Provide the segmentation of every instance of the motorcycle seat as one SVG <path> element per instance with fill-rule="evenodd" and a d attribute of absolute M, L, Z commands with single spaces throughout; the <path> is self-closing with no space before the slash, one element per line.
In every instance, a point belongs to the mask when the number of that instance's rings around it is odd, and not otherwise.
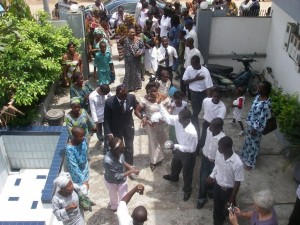
<path fill-rule="evenodd" d="M 206 66 L 208 70 L 212 73 L 218 74 L 220 75 L 224 75 L 228 76 L 229 74 L 233 72 L 233 67 L 229 66 L 227 66 L 216 64 L 207 64 L 207 66 Z"/>

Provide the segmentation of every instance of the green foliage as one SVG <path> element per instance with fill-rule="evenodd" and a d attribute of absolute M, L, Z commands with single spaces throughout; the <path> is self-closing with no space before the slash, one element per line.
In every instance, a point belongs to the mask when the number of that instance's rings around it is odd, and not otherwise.
<path fill-rule="evenodd" d="M 16 17 L 16 18 L 21 19 L 25 18 L 29 19 L 33 19 L 32 15 L 31 14 L 30 7 L 26 4 L 24 0 L 4 0 L 4 2 L 8 2 L 9 4 L 8 13 L 10 13 Z"/>
<path fill-rule="evenodd" d="M 29 19 L 20 19 L 10 14 L 5 15 L 0 22 L 0 31 L 5 29 L 7 23 L 13 24 L 12 30 L 16 31 L 19 33 L 12 32 L 4 33 L 5 44 L 0 55 L 0 103 L 8 96 L 13 96 L 17 105 L 32 105 L 38 100 L 39 96 L 46 94 L 48 86 L 59 79 L 61 72 L 61 59 L 63 54 L 66 50 L 66 45 L 71 41 L 75 42 L 79 47 L 79 40 L 74 38 L 71 30 L 67 27 L 63 27 L 57 28 L 53 26 L 46 20 L 47 16 L 43 13 L 39 13 L 39 22 Z M 0 43 L 3 41 L 0 38 Z"/>
<path fill-rule="evenodd" d="M 277 89 L 279 90 L 273 90 L 271 95 L 272 103 L 272 109 L 276 116 L 278 121 L 281 132 L 285 134 L 287 138 L 292 144 L 297 143 L 299 142 L 300 138 L 300 104 L 298 100 L 298 95 L 294 94 L 284 94 L 282 89 Z"/>

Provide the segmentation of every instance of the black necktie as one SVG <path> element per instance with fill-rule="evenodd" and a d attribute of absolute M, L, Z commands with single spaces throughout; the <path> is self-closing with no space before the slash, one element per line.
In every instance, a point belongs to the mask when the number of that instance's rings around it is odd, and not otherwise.
<path fill-rule="evenodd" d="M 125 112 L 124 105 L 125 102 L 124 101 L 120 101 L 121 108 L 121 112 L 124 113 Z"/>
<path fill-rule="evenodd" d="M 166 47 L 165 50 L 165 59 L 166 57 L 165 66 L 168 67 L 169 67 L 169 55 Z"/>

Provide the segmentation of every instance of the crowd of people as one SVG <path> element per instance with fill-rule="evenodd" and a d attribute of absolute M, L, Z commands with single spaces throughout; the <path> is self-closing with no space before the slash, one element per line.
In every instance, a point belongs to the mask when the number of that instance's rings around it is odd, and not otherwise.
<path fill-rule="evenodd" d="M 192 191 L 192 183 L 197 154 L 202 157 L 199 175 L 199 192 L 196 207 L 201 210 L 210 197 L 214 202 L 213 215 L 214 225 L 222 225 L 228 216 L 233 225 L 238 224 L 237 217 L 250 218 L 252 224 L 278 225 L 277 216 L 273 207 L 274 200 L 270 192 L 265 190 L 254 194 L 253 199 L 255 207 L 251 212 L 243 212 L 235 206 L 240 185 L 244 180 L 244 170 L 255 170 L 262 134 L 271 115 L 271 84 L 265 80 L 259 84 L 258 91 L 246 119 L 247 129 L 245 129 L 241 117 L 245 101 L 245 90 L 241 87 L 237 88 L 237 98 L 231 105 L 225 105 L 222 99 L 222 91 L 214 86 L 209 72 L 204 65 L 204 60 L 198 48 L 198 41 L 195 29 L 195 13 L 201 1 L 194 1 L 185 8 L 178 2 L 166 5 L 164 9 L 160 9 L 155 2 L 142 0 L 137 4 L 135 16 L 127 15 L 122 5 L 110 19 L 101 0 L 96 0 L 92 15 L 87 16 L 86 26 L 89 48 L 89 59 L 94 61 L 94 76 L 97 80 L 97 88 L 93 88 L 89 81 L 83 81 L 81 56 L 75 51 L 75 45 L 71 42 L 67 47 L 67 52 L 63 57 L 63 85 L 70 86 L 70 104 L 71 110 L 66 116 L 65 121 L 69 131 L 69 142 L 66 147 L 66 157 L 68 173 L 62 172 L 54 183 L 60 189 L 53 198 L 53 211 L 58 219 L 69 225 L 84 225 L 83 211 L 80 209 L 78 196 L 74 192 L 79 189 L 84 195 L 89 195 L 89 155 L 88 150 L 90 137 L 95 132 L 99 141 L 103 144 L 104 158 L 103 162 L 105 171 L 104 178 L 110 201 L 109 208 L 117 213 L 119 224 L 143 224 L 147 219 L 147 210 L 142 206 L 137 206 L 130 217 L 127 205 L 134 193 L 143 193 L 144 187 L 141 183 L 128 192 L 127 177 L 133 179 L 140 172 L 134 159 L 134 142 L 135 132 L 133 114 L 140 119 L 141 126 L 145 128 L 149 141 L 149 166 L 152 172 L 164 162 L 164 150 L 168 147 L 173 153 L 170 173 L 163 176 L 165 180 L 178 183 L 181 170 L 183 178 L 183 201 L 189 201 Z M 233 127 L 237 121 L 241 129 L 238 135 L 246 137 L 240 156 L 234 152 L 232 138 L 225 134 L 223 128 L 227 107 L 233 107 Z M 117 30 L 115 36 L 120 61 L 124 60 L 125 71 L 123 83 L 117 86 L 115 95 L 110 90 L 110 86 L 115 80 L 116 76 L 112 59 L 112 43 L 109 31 L 109 24 Z M 150 76 L 142 96 L 138 99 L 134 93 L 141 88 L 147 72 Z M 202 126 L 200 130 L 199 115 L 202 109 L 204 113 Z M 298 216 L 294 214 L 290 217 L 296 222 Z M 231 4 L 231 0 L 227 0 L 225 4 Z M 175 86 L 175 80 L 180 84 Z"/>

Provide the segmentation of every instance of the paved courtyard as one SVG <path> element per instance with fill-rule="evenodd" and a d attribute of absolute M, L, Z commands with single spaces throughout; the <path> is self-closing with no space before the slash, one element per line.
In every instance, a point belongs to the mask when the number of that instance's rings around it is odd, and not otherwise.
<path fill-rule="evenodd" d="M 182 176 L 178 183 L 171 183 L 163 179 L 162 176 L 169 173 L 172 155 L 169 151 L 165 151 L 165 159 L 161 165 L 152 172 L 149 167 L 148 146 L 148 138 L 144 131 L 140 126 L 140 120 L 134 116 L 135 122 L 135 135 L 134 146 L 135 152 L 134 165 L 141 170 L 140 175 L 134 180 L 128 180 L 129 188 L 130 189 L 139 183 L 145 184 L 145 190 L 144 195 L 135 195 L 132 199 L 129 205 L 130 212 L 138 205 L 144 205 L 148 211 L 148 225 L 213 225 L 212 216 L 213 202 L 211 199 L 202 210 L 196 209 L 196 200 L 198 192 L 199 182 L 199 171 L 201 158 L 197 157 L 196 167 L 194 171 L 193 190 L 191 198 L 186 202 L 183 201 L 182 182 Z M 257 164 L 257 168 L 253 171 L 245 171 L 245 180 L 242 184 L 237 198 L 238 204 L 244 210 L 252 208 L 252 202 L 251 195 L 257 191 L 268 188 L 272 190 L 276 200 L 276 209 L 279 219 L 279 225 L 286 225 L 296 197 L 295 192 L 297 184 L 292 177 L 292 168 L 284 169 L 287 162 L 284 156 L 280 153 L 282 148 L 274 132 L 264 137 L 261 144 L 261 150 Z M 104 183 L 104 173 L 102 147 L 94 134 L 90 143 L 90 196 L 96 203 L 92 211 L 85 214 L 86 221 L 88 225 L 104 224 L 109 225 L 118 225 L 116 215 L 108 207 L 109 199 L 108 192 Z M 233 127 L 229 124 L 232 118 L 232 108 L 229 106 L 234 99 L 234 95 L 229 95 L 223 98 L 223 100 L 227 106 L 227 115 L 224 121 L 224 132 L 233 138 L 235 151 L 239 154 L 244 138 L 238 136 L 239 131 L 238 127 Z M 59 88 L 52 102 L 52 108 L 60 108 L 69 111 L 69 93 L 68 89 Z M 116 44 L 114 42 L 113 47 L 114 62 L 116 73 L 116 81 L 110 88 L 115 91 L 116 86 L 122 82 L 124 74 L 124 63 L 117 60 Z M 146 75 L 146 81 L 143 82 L 143 88 L 135 93 L 138 99 L 145 94 L 145 88 L 148 78 Z M 244 119 L 249 109 L 252 101 L 252 97 L 246 95 L 246 104 L 244 114 Z M 240 221 L 240 224 L 248 224 L 248 223 Z M 95 83 L 92 77 L 90 81 Z M 198 118 L 202 118 L 201 114 Z"/>

